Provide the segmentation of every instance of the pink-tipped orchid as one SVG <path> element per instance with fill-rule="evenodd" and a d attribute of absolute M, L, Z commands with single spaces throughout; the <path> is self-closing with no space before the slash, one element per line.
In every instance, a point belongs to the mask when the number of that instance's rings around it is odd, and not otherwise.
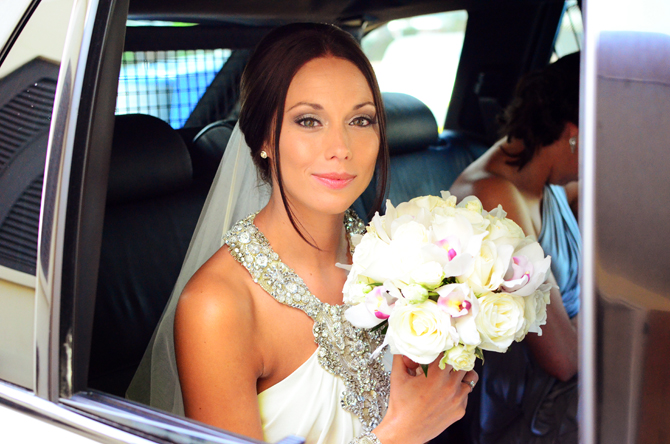
<path fill-rule="evenodd" d="M 524 256 L 513 256 L 511 266 L 508 271 L 505 282 L 503 286 L 506 291 L 514 291 L 526 285 L 530 279 L 530 277 L 533 273 L 533 264 Z"/>
<path fill-rule="evenodd" d="M 435 215 L 432 230 L 433 240 L 432 244 L 424 247 L 424 255 L 431 260 L 436 261 L 442 264 L 445 277 L 453 277 L 468 274 L 472 268 L 474 259 L 480 251 L 482 240 L 487 232 L 476 233 L 467 218 L 459 214 L 451 215 Z"/>
<path fill-rule="evenodd" d="M 345 317 L 349 322 L 358 327 L 363 328 L 372 328 L 390 317 L 394 307 L 395 297 L 391 296 L 385 286 L 381 285 L 376 287 L 366 295 L 365 300 L 361 303 L 353 306 L 346 310 Z"/>
<path fill-rule="evenodd" d="M 502 289 L 511 294 L 518 296 L 530 296 L 545 282 L 551 263 L 551 258 L 548 256 L 544 257 L 544 252 L 538 242 L 531 239 L 527 239 L 518 246 L 513 254 L 509 264 L 509 267 L 505 275 Z"/>
<path fill-rule="evenodd" d="M 468 297 L 467 297 L 470 291 L 466 284 L 450 284 L 437 290 L 439 297 L 437 303 L 440 308 L 454 318 L 466 315 L 470 312 L 472 305 Z"/>
<path fill-rule="evenodd" d="M 447 251 L 447 256 L 449 261 L 451 261 L 457 256 L 459 251 L 461 251 L 461 243 L 459 239 L 455 236 L 447 236 L 446 238 L 436 241 L 435 244 L 440 247 Z"/>
<path fill-rule="evenodd" d="M 469 345 L 478 345 L 481 340 L 479 333 L 476 328 L 475 319 L 479 310 L 479 306 L 478 301 L 471 289 L 467 284 L 449 284 L 435 290 L 439 296 L 437 303 L 438 307 L 447 314 L 449 314 L 462 342 Z"/>
<path fill-rule="evenodd" d="M 376 318 L 383 320 L 388 319 L 391 313 L 393 304 L 389 305 L 389 294 L 383 285 L 374 288 L 367 296 L 365 300 L 365 304 L 370 312 L 372 312 Z"/>

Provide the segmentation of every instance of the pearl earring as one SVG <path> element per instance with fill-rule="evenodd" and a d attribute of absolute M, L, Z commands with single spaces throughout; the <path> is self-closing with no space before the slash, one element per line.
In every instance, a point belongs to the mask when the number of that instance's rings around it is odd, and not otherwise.
<path fill-rule="evenodd" d="M 260 154 L 260 157 L 264 159 L 267 159 L 268 156 L 266 151 L 262 150 Z"/>
<path fill-rule="evenodd" d="M 571 152 L 572 153 L 574 154 L 576 149 L 577 142 L 577 138 L 575 137 L 571 137 L 569 140 L 569 144 Z"/>

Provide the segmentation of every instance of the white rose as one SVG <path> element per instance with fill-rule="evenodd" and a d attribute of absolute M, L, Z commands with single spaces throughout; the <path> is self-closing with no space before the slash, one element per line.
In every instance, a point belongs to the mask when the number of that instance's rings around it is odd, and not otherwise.
<path fill-rule="evenodd" d="M 354 293 L 353 286 L 366 278 L 360 277 L 359 274 L 361 270 L 361 267 L 354 265 L 348 266 L 344 265 L 340 265 L 341 268 L 345 268 L 345 270 L 347 266 L 349 269 L 348 275 L 342 290 L 343 294 L 343 299 L 345 303 L 349 303 L 353 302 L 351 298 L 355 298 Z"/>
<path fill-rule="evenodd" d="M 481 215 L 483 211 L 483 207 L 480 200 L 475 196 L 471 195 L 464 198 L 457 206 L 459 208 L 464 208 L 469 211 L 477 213 Z"/>
<path fill-rule="evenodd" d="M 428 288 L 433 289 L 439 286 L 444 278 L 443 266 L 439 262 L 433 261 L 429 261 L 411 271 L 410 276 L 411 280 L 415 283 L 420 284 Z"/>
<path fill-rule="evenodd" d="M 349 291 L 347 296 L 345 296 L 344 301 L 346 303 L 353 304 L 357 304 L 362 303 L 365 299 L 367 295 L 373 288 L 368 284 L 359 282 L 353 284 L 349 287 Z"/>
<path fill-rule="evenodd" d="M 444 207 L 450 207 L 454 208 L 456 206 L 457 200 L 456 196 L 451 195 L 449 191 L 441 191 L 441 196 L 443 200 L 445 203 Z"/>
<path fill-rule="evenodd" d="M 395 217 L 399 217 L 408 215 L 414 218 L 420 218 L 432 212 L 437 208 L 453 206 L 450 201 L 446 201 L 442 198 L 436 196 L 429 195 L 425 196 L 421 196 L 414 198 L 407 202 L 402 203 L 395 207 Z"/>
<path fill-rule="evenodd" d="M 413 203 L 422 208 L 428 211 L 433 212 L 436 208 L 455 207 L 455 196 L 452 201 L 450 196 L 445 200 L 444 198 L 430 195 L 426 195 L 428 196 L 423 196 L 412 199 L 409 203 Z"/>
<path fill-rule="evenodd" d="M 395 209 L 397 219 L 398 217 L 406 216 L 417 217 L 423 208 L 419 206 L 416 202 L 411 201 L 407 202 L 400 203 Z M 387 201 L 387 207 L 389 202 Z"/>
<path fill-rule="evenodd" d="M 428 236 L 428 231 L 424 225 L 412 220 L 405 220 L 402 218 L 398 218 L 392 225 L 392 242 L 414 245 L 426 244 L 429 241 Z"/>
<path fill-rule="evenodd" d="M 468 283 L 472 287 L 475 294 L 481 294 L 490 291 L 496 291 L 504 282 L 504 278 L 508 270 L 513 251 L 513 246 L 504 244 L 499 246 L 490 241 L 483 241 L 481 247 L 480 254 L 474 259 L 474 267 L 469 275 L 463 275 L 459 276 L 459 281 Z"/>
<path fill-rule="evenodd" d="M 435 360 L 441 352 L 452 347 L 457 340 L 457 334 L 450 322 L 449 316 L 439 309 L 434 301 L 428 300 L 420 304 L 403 304 L 399 306 L 398 302 L 389 319 L 389 326 L 384 343 L 389 344 L 392 354 L 401 354 L 420 364 L 429 364 Z"/>
<path fill-rule="evenodd" d="M 422 303 L 428 299 L 428 292 L 423 286 L 416 284 L 411 284 L 401 289 L 403 295 L 409 302 L 414 303 Z"/>
<path fill-rule="evenodd" d="M 444 370 L 447 364 L 451 366 L 456 371 L 469 371 L 473 369 L 476 361 L 475 346 L 458 344 L 446 351 L 438 366 Z"/>
<path fill-rule="evenodd" d="M 495 211 L 490 213 L 486 217 L 490 223 L 487 229 L 489 233 L 486 239 L 494 241 L 501 238 L 507 239 L 511 243 L 517 243 L 526 237 L 520 226 L 510 219 L 503 216 L 502 218 L 493 216 L 495 214 L 501 214 Z M 499 205 L 499 212 L 505 213 Z"/>
<path fill-rule="evenodd" d="M 504 293 L 486 293 L 478 299 L 480 309 L 476 317 L 475 322 L 480 334 L 482 342 L 480 343 L 479 347 L 485 350 L 500 352 L 505 352 L 510 345 L 515 339 L 518 333 L 524 326 L 525 298 Z"/>
<path fill-rule="evenodd" d="M 391 246 L 378 238 L 377 236 L 371 233 L 367 233 L 363 237 L 361 241 L 354 250 L 353 259 L 353 264 L 359 274 L 371 279 L 373 282 L 383 282 L 396 276 L 402 273 L 403 271 L 398 262 L 400 258 L 392 252 Z"/>
<path fill-rule="evenodd" d="M 380 216 L 378 212 L 376 212 L 369 224 L 366 228 L 367 233 L 370 233 L 377 236 L 383 241 L 390 244 L 390 229 L 386 230 L 391 225 L 386 223 L 386 216 Z M 352 245 L 353 243 L 353 234 L 352 236 Z M 356 244 L 360 243 L 360 239 Z"/>
<path fill-rule="evenodd" d="M 547 314 L 546 307 L 550 302 L 550 294 L 551 284 L 544 284 L 532 295 L 525 298 L 525 316 L 526 320 L 525 333 L 535 333 L 541 336 L 542 334 L 541 326 L 545 325 L 547 320 Z M 519 341 L 524 338 L 522 337 L 516 341 Z"/>

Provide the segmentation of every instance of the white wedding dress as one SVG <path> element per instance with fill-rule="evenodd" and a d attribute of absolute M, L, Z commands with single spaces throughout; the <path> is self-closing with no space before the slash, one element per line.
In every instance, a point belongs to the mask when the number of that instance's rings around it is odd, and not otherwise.
<path fill-rule="evenodd" d="M 282 263 L 265 238 L 253 224 L 253 215 L 243 219 L 247 215 L 258 211 L 268 202 L 270 191 L 268 186 L 260 182 L 243 134 L 237 125 L 232 134 L 197 225 L 182 268 L 164 313 L 126 395 L 130 399 L 179 415 L 184 416 L 183 401 L 176 362 L 173 335 L 174 315 L 179 297 L 188 280 L 222 245 L 222 237 L 233 255 L 249 272 L 255 281 L 278 301 L 303 311 L 314 320 L 314 332 L 317 351 L 290 376 L 258 395 L 259 406 L 265 438 L 268 442 L 276 442 L 289 435 L 303 436 L 308 444 L 346 444 L 365 431 L 372 430 L 381 420 L 386 410 L 390 388 L 389 365 L 385 368 L 380 357 L 371 360 L 371 354 L 383 340 L 381 334 L 353 327 L 344 317 L 345 306 L 333 306 L 323 303 L 311 294 L 300 277 Z M 363 231 L 364 225 L 352 211 L 345 214 L 345 226 L 349 234 Z"/>
<path fill-rule="evenodd" d="M 281 261 L 261 232 L 253 225 L 253 215 L 236 224 L 223 238 L 232 255 L 247 269 L 254 280 L 277 301 L 303 311 L 314 320 L 313 331 L 318 348 L 314 354 L 288 377 L 258 395 L 259 406 L 265 441 L 276 442 L 289 435 L 303 436 L 308 444 L 346 444 L 364 431 L 371 431 L 381 420 L 387 408 L 390 384 L 389 375 L 380 356 L 372 358 L 371 354 L 384 340 L 380 333 L 353 327 L 344 317 L 345 306 L 333 306 L 322 302 L 311 294 L 301 278 Z M 345 223 L 348 234 L 361 233 L 365 227 L 353 212 L 346 212 Z"/>

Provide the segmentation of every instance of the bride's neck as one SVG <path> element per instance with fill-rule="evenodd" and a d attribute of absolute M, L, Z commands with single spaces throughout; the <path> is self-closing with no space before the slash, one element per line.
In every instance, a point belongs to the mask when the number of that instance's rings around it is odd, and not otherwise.
<path fill-rule="evenodd" d="M 301 237 L 292 224 L 281 200 L 273 197 L 255 218 L 255 224 L 264 235 L 268 238 L 274 249 L 284 261 L 294 258 L 304 263 L 311 263 L 318 267 L 333 266 L 336 262 L 349 263 L 347 238 L 343 223 L 343 214 L 330 215 L 300 208 L 293 208 L 295 222 L 305 239 Z"/>

